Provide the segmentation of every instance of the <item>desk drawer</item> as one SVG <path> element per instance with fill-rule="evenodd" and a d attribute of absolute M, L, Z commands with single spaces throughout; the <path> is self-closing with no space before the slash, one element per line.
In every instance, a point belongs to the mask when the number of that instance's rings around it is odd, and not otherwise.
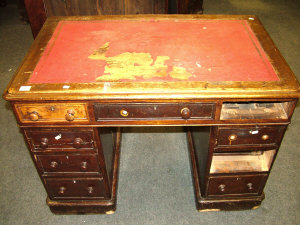
<path fill-rule="evenodd" d="M 93 129 L 79 128 L 74 128 L 70 129 L 66 128 L 24 128 L 24 132 L 29 143 L 31 147 L 32 151 L 53 151 L 74 150 L 78 151 L 83 150 L 95 150 L 96 148 L 94 140 L 94 136 Z"/>
<path fill-rule="evenodd" d="M 45 178 L 45 183 L 48 194 L 51 199 L 87 199 L 104 198 L 105 196 L 104 184 L 102 178 L 60 178 L 62 179 L 56 178 Z"/>
<path fill-rule="evenodd" d="M 149 119 L 160 119 L 164 120 L 169 119 L 213 119 L 215 110 L 215 104 L 211 103 L 174 103 L 170 104 L 156 103 L 139 103 L 117 104 L 99 104 L 94 105 L 95 116 L 97 121 L 106 120 L 128 120 Z"/>
<path fill-rule="evenodd" d="M 218 129 L 217 146 L 248 145 L 269 145 L 273 144 L 277 145 L 280 143 L 286 128 L 286 126 L 273 126 L 271 127 L 234 127 L 226 128 L 222 127 Z"/>
<path fill-rule="evenodd" d="M 74 172 L 78 173 L 79 172 L 83 172 L 88 173 L 92 172 L 96 173 L 100 173 L 100 169 L 99 168 L 97 155 L 93 154 L 87 154 L 73 155 L 67 154 L 69 155 L 36 155 L 37 161 L 43 172 L 50 173 L 55 173 Z"/>
<path fill-rule="evenodd" d="M 82 122 L 88 122 L 87 104 L 83 103 L 41 103 L 37 104 L 15 104 L 15 108 L 18 116 L 21 123 L 36 123 L 63 122 L 67 123 Z"/>
<path fill-rule="evenodd" d="M 215 195 L 233 195 L 246 194 L 253 195 L 253 194 L 257 195 L 261 194 L 263 188 L 267 178 L 267 175 L 250 175 L 230 176 L 214 177 L 210 177 L 208 183 L 208 196 Z"/>

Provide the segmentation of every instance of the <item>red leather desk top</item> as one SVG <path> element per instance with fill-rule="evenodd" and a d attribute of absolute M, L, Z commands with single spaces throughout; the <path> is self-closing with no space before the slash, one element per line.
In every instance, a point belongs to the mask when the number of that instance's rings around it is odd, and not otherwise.
<path fill-rule="evenodd" d="M 162 20 L 141 21 L 119 20 L 85 21 L 61 21 L 58 25 L 44 52 L 30 78 L 28 82 L 34 84 L 41 83 L 83 83 L 106 82 L 119 82 L 164 81 L 168 82 L 177 81 L 277 81 L 278 77 L 267 57 L 246 20 L 193 20 L 182 20 L 178 21 Z"/>

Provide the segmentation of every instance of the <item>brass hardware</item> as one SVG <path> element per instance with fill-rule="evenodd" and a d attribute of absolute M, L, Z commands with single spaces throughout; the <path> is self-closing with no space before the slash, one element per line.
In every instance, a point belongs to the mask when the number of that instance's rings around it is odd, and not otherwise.
<path fill-rule="evenodd" d="M 63 186 L 59 188 L 59 192 L 60 194 L 64 194 L 66 190 L 67 189 Z"/>
<path fill-rule="evenodd" d="M 58 167 L 58 163 L 56 161 L 52 161 L 51 163 L 50 161 L 50 166 L 53 168 L 57 168 Z"/>
<path fill-rule="evenodd" d="M 232 134 L 228 137 L 229 143 L 231 146 L 231 142 L 237 140 L 237 135 L 236 134 Z"/>
<path fill-rule="evenodd" d="M 183 119 L 189 119 L 191 115 L 191 112 L 189 108 L 185 107 L 186 108 L 181 109 L 181 115 Z"/>
<path fill-rule="evenodd" d="M 73 144 L 73 146 L 77 149 L 79 149 L 83 143 L 83 140 L 80 138 L 75 138 Z"/>
<path fill-rule="evenodd" d="M 248 190 L 253 190 L 253 184 L 252 183 L 249 183 L 247 184 Z"/>
<path fill-rule="evenodd" d="M 87 189 L 89 194 L 92 194 L 94 190 L 95 189 L 91 186 L 90 185 Z"/>
<path fill-rule="evenodd" d="M 261 137 L 263 141 L 264 139 L 265 141 L 269 139 L 269 135 L 266 134 Z"/>
<path fill-rule="evenodd" d="M 222 192 L 226 191 L 225 190 L 226 185 L 224 184 L 222 184 L 218 186 L 218 189 Z"/>
<path fill-rule="evenodd" d="M 34 111 L 30 113 L 29 116 L 30 120 L 35 121 L 39 120 L 39 116 L 37 112 L 35 111 Z"/>
<path fill-rule="evenodd" d="M 69 121 L 73 121 L 75 118 L 74 114 L 75 116 L 75 111 L 73 109 L 69 109 L 68 108 L 67 113 L 65 116 L 66 120 Z"/>
<path fill-rule="evenodd" d="M 120 111 L 120 113 L 123 117 L 127 117 L 129 114 L 129 112 L 127 110 L 123 109 Z"/>
<path fill-rule="evenodd" d="M 48 146 L 48 138 L 41 138 L 40 146 L 42 149 L 46 149 Z"/>
<path fill-rule="evenodd" d="M 81 165 L 81 170 L 84 171 L 88 170 L 87 169 L 87 162 L 81 162 L 80 167 Z"/>

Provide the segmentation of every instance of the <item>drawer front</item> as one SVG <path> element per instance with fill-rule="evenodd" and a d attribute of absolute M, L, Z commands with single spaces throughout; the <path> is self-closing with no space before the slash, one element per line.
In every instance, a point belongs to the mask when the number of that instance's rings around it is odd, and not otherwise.
<path fill-rule="evenodd" d="M 53 178 L 45 178 L 45 183 L 48 194 L 51 199 L 84 199 L 101 198 L 105 198 L 105 193 L 104 186 L 102 178 L 71 178 L 67 179 L 61 178 L 63 179 Z"/>
<path fill-rule="evenodd" d="M 95 116 L 97 121 L 106 120 L 124 120 L 147 119 L 152 119 L 152 118 L 165 120 L 163 119 L 213 119 L 215 110 L 215 104 L 211 103 L 186 103 L 188 104 L 180 103 L 168 104 L 156 103 L 149 104 L 139 103 L 129 103 L 127 104 L 95 104 L 94 106 Z"/>
<path fill-rule="evenodd" d="M 36 156 L 38 163 L 44 172 L 49 173 L 54 173 L 75 172 L 93 172 L 100 173 L 99 169 L 97 155 L 93 154 L 81 154 L 79 155 L 36 155 Z"/>
<path fill-rule="evenodd" d="M 208 185 L 208 196 L 215 195 L 254 195 L 252 194 L 257 195 L 261 194 L 263 188 L 267 178 L 267 175 L 239 175 L 241 176 L 211 177 L 209 178 Z"/>
<path fill-rule="evenodd" d="M 94 134 L 92 129 L 84 129 L 74 128 L 70 129 L 48 128 L 25 128 L 24 131 L 27 139 L 30 144 L 33 151 L 47 151 L 51 150 L 51 151 L 74 150 L 95 150 Z"/>
<path fill-rule="evenodd" d="M 218 146 L 247 145 L 261 145 L 268 144 L 266 145 L 274 144 L 279 144 L 282 138 L 286 128 L 285 126 L 278 126 L 274 127 L 268 127 L 260 128 L 254 127 L 246 128 L 242 127 L 238 128 L 219 128 L 218 131 L 217 144 Z"/>
<path fill-rule="evenodd" d="M 87 104 L 83 103 L 42 103 L 38 104 L 15 104 L 15 108 L 18 116 L 21 123 L 37 123 L 58 122 L 72 123 L 77 122 L 88 122 Z"/>

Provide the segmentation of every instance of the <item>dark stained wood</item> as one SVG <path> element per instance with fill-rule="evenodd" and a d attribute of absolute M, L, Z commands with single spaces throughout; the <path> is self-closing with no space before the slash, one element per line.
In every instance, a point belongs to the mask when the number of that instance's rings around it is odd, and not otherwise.
<path fill-rule="evenodd" d="M 66 128 L 26 128 L 24 130 L 27 140 L 31 147 L 32 151 L 37 152 L 37 151 L 42 152 L 51 152 L 72 151 L 76 152 L 87 151 L 91 151 L 93 152 L 97 150 L 96 145 L 94 141 L 94 134 L 91 128 L 87 129 L 75 128 L 70 129 Z M 75 141 L 79 140 L 79 144 Z"/>
<path fill-rule="evenodd" d="M 77 16 L 100 15 L 113 15 L 136 14 L 161 14 L 168 13 L 168 9 L 167 0 L 131 0 L 127 2 L 123 0 L 113 0 L 115 1 L 107 0 L 47 0 L 24 0 L 25 5 L 30 24 L 34 38 L 36 37 L 45 22 L 47 17 L 52 16 Z"/>
<path fill-rule="evenodd" d="M 24 0 L 25 5 L 27 13 L 31 28 L 34 38 L 37 36 L 40 30 L 45 22 L 47 17 L 44 9 L 44 5 L 43 0 Z"/>
<path fill-rule="evenodd" d="M 101 178 L 45 178 L 45 185 L 49 196 L 51 200 L 60 199 L 80 199 L 84 200 L 85 199 L 101 199 L 105 198 L 105 194 L 104 190 L 103 179 Z"/>
<path fill-rule="evenodd" d="M 255 126 L 251 127 L 232 127 L 228 128 L 220 127 L 218 131 L 217 144 L 219 146 L 224 146 L 245 145 L 263 145 L 276 144 L 280 143 L 286 128 L 285 126 L 276 126 L 262 127 Z"/>
<path fill-rule="evenodd" d="M 153 14 L 168 14 L 168 0 L 153 0 Z"/>
<path fill-rule="evenodd" d="M 103 154 L 104 159 L 108 177 L 111 186 L 112 182 L 113 176 L 113 171 L 114 157 L 115 149 L 117 146 L 117 129 L 112 127 L 100 127 L 99 129 L 98 127 L 98 132 L 101 142 Z"/>
<path fill-rule="evenodd" d="M 177 0 L 177 13 L 180 14 L 202 14 L 203 12 L 203 0 Z"/>
<path fill-rule="evenodd" d="M 189 103 L 169 104 L 137 104 L 130 103 L 126 104 L 94 104 L 95 111 L 96 121 L 109 120 L 126 120 L 151 119 L 155 118 L 160 119 L 213 119 L 214 117 L 215 105 L 211 103 L 203 103 L 193 104 Z"/>
<path fill-rule="evenodd" d="M 195 194 L 196 206 L 199 211 L 210 211 L 252 209 L 258 207 L 264 198 L 263 188 L 270 173 L 284 134 L 300 95 L 298 82 L 257 18 L 253 16 L 210 15 L 206 16 L 192 15 L 145 15 L 141 16 L 111 16 L 51 18 L 46 23 L 4 94 L 5 99 L 11 101 L 16 118 L 23 132 L 29 151 L 48 194 L 47 202 L 52 212 L 60 214 L 113 213 L 116 208 L 118 175 L 121 135 L 120 126 L 190 126 L 187 133 Z M 205 19 L 221 20 L 225 19 L 236 20 L 247 20 L 278 73 L 279 81 L 273 82 L 234 82 L 230 81 L 218 82 L 139 82 L 135 83 L 121 82 L 113 84 L 110 92 L 103 88 L 104 83 L 74 83 L 69 90 L 64 90 L 61 84 L 32 84 L 31 89 L 25 92 L 19 90 L 21 86 L 26 86 L 31 72 L 35 67 L 58 22 L 62 20 L 108 20 L 182 20 L 198 20 Z M 214 157 L 221 157 L 221 162 L 228 160 L 227 156 L 239 156 L 241 160 L 246 155 L 260 155 L 271 153 L 267 161 L 267 169 L 256 170 L 254 163 L 246 170 L 238 169 L 234 158 L 225 166 L 213 171 Z M 250 111 L 254 109 L 251 104 L 261 104 L 266 110 L 272 103 L 272 119 L 265 116 L 250 116 Z M 237 117 L 222 118 L 223 105 L 229 103 L 241 105 L 242 110 L 237 110 Z M 141 5 L 141 1 L 129 1 L 135 13 L 138 6 L 153 10 L 156 4 Z M 69 3 L 80 5 L 79 1 L 65 1 L 65 11 L 70 8 Z M 96 10 L 101 13 L 103 1 Z M 50 3 L 61 4 L 58 0 Z M 84 118 L 84 123 L 77 118 Z M 87 1 L 91 4 L 99 2 Z M 262 114 L 256 112 L 252 115 Z M 75 7 L 75 11 L 80 9 Z"/>
<path fill-rule="evenodd" d="M 191 143 L 191 147 L 195 158 L 195 163 L 196 165 L 199 182 L 201 190 L 201 192 L 205 193 L 206 185 L 205 180 L 206 176 L 207 164 L 208 164 L 209 142 L 211 135 L 211 128 L 209 127 L 190 127 L 188 133 L 189 131 L 190 138 L 188 135 L 188 139 Z"/>
<path fill-rule="evenodd" d="M 125 6 L 125 14 L 138 14 L 153 13 L 153 0 L 127 0 Z"/>
<path fill-rule="evenodd" d="M 75 154 L 67 154 L 62 155 L 36 155 L 37 161 L 40 165 L 42 169 L 42 171 L 41 172 L 49 174 L 57 175 L 56 173 L 74 172 L 75 173 L 99 173 L 99 167 L 98 162 L 97 155 L 87 154 L 79 154 L 81 155 Z"/>
<path fill-rule="evenodd" d="M 93 15 L 104 14 L 106 13 L 101 13 L 100 5 L 102 1 L 96 0 L 84 0 L 86 1 L 78 0 L 44 0 L 45 9 L 48 17 L 51 16 L 82 16 Z M 118 1 L 113 1 L 115 2 L 117 6 Z M 108 1 L 104 1 L 102 2 L 106 2 Z M 106 5 L 104 6 L 107 6 L 107 2 Z"/>
<path fill-rule="evenodd" d="M 47 203 L 53 213 L 58 214 L 80 214 L 101 213 L 112 214 L 116 211 L 117 190 L 118 178 L 119 166 L 120 150 L 121 138 L 121 134 L 120 129 L 118 129 L 115 138 L 116 138 L 114 151 L 113 162 L 111 177 L 111 195 L 109 200 L 82 200 L 78 201 L 70 200 L 51 200 L 48 196 Z"/>
<path fill-rule="evenodd" d="M 98 11 L 98 14 L 103 15 L 121 15 L 125 14 L 125 1 L 123 0 L 117 0 L 113 1 L 107 0 L 100 1 L 98 0 L 99 2 L 100 11 Z"/>
<path fill-rule="evenodd" d="M 220 176 L 210 177 L 208 181 L 207 190 L 207 196 L 212 196 L 219 195 L 223 196 L 230 195 L 261 195 L 262 189 L 265 184 L 266 179 L 268 175 L 240 175 L 238 176 Z"/>

